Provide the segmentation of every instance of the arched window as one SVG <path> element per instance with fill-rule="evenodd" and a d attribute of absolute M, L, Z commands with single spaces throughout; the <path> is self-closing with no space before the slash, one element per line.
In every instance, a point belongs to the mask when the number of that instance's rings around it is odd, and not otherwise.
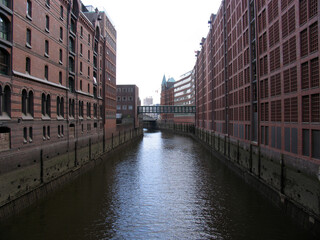
<path fill-rule="evenodd" d="M 33 17 L 32 16 L 32 4 L 31 0 L 27 0 L 27 6 L 26 13 L 29 18 Z"/>
<path fill-rule="evenodd" d="M 71 37 L 69 37 L 69 47 L 70 51 L 74 53 L 75 51 L 75 42 L 73 38 Z"/>
<path fill-rule="evenodd" d="M 0 38 L 5 40 L 9 40 L 9 22 L 7 20 L 4 16 L 0 15 Z"/>
<path fill-rule="evenodd" d="M 30 49 L 31 45 L 31 38 L 32 34 L 31 36 L 31 31 L 28 27 L 27 29 L 26 32 L 26 44 Z"/>
<path fill-rule="evenodd" d="M 69 72 L 74 73 L 75 71 L 75 65 L 73 57 L 70 56 L 69 59 Z"/>
<path fill-rule="evenodd" d="M 43 116 L 45 116 L 50 117 L 51 113 L 51 99 L 49 94 L 46 96 L 43 92 L 41 102 L 41 111 Z"/>
<path fill-rule="evenodd" d="M 51 101 L 49 93 L 47 96 L 46 103 L 46 113 L 50 118 L 51 112 Z"/>
<path fill-rule="evenodd" d="M 59 51 L 59 63 L 62 64 L 63 57 L 63 53 L 61 48 Z"/>
<path fill-rule="evenodd" d="M 47 81 L 48 80 L 49 72 L 48 66 L 46 65 L 45 64 L 44 73 L 44 77 Z"/>
<path fill-rule="evenodd" d="M 49 41 L 47 40 L 45 40 L 45 55 L 48 56 L 49 54 Z"/>
<path fill-rule="evenodd" d="M 94 118 L 97 118 L 97 104 L 94 104 Z"/>
<path fill-rule="evenodd" d="M 57 117 L 58 116 L 60 115 L 60 98 L 61 97 L 57 96 L 56 110 Z"/>
<path fill-rule="evenodd" d="M 64 9 L 62 5 L 60 7 L 60 18 L 63 19 L 64 11 Z"/>
<path fill-rule="evenodd" d="M 62 72 L 60 70 L 59 75 L 59 83 L 62 84 Z"/>
<path fill-rule="evenodd" d="M 44 93 L 42 94 L 41 103 L 41 111 L 42 115 L 45 115 L 46 113 L 46 97 Z"/>
<path fill-rule="evenodd" d="M 69 99 L 69 116 L 74 117 L 75 115 L 75 100 Z"/>
<path fill-rule="evenodd" d="M 70 92 L 74 92 L 75 90 L 75 86 L 74 79 L 71 77 L 69 77 L 69 88 Z"/>
<path fill-rule="evenodd" d="M 27 91 L 24 89 L 22 92 L 21 98 L 21 102 L 22 112 L 24 115 L 27 115 Z"/>
<path fill-rule="evenodd" d="M 27 110 L 30 115 L 33 116 L 34 112 L 34 107 L 33 109 L 34 103 L 34 96 L 32 91 L 29 91 L 29 94 L 27 104 Z"/>
<path fill-rule="evenodd" d="M 9 54 L 5 50 L 0 48 L 0 74 L 3 74 L 8 75 L 9 73 Z"/>
<path fill-rule="evenodd" d="M 26 60 L 26 73 L 31 74 L 31 63 L 30 58 L 27 57 Z"/>
<path fill-rule="evenodd" d="M 60 114 L 63 118 L 64 116 L 64 98 L 61 98 L 60 101 Z"/>
<path fill-rule="evenodd" d="M 45 30 L 48 31 L 50 30 L 50 19 L 48 15 L 46 15 L 46 16 L 45 20 L 46 18 L 45 25 Z"/>
<path fill-rule="evenodd" d="M 72 116 L 75 117 L 75 101 L 73 98 L 72 103 Z"/>
<path fill-rule="evenodd" d="M 3 116 L 5 115 L 9 117 L 10 117 L 11 113 L 11 90 L 9 86 L 5 86 L 4 89 L 3 93 L 2 91 L 2 87 L 0 85 L 0 116 L 3 115 Z"/>

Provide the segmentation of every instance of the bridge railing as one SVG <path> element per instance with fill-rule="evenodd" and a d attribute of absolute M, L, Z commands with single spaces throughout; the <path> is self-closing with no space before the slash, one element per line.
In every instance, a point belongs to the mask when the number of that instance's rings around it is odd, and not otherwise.
<path fill-rule="evenodd" d="M 190 113 L 195 114 L 196 112 L 196 106 L 172 106 L 174 105 L 166 106 L 161 105 L 159 106 L 138 106 L 137 109 L 138 114 L 145 113 Z"/>

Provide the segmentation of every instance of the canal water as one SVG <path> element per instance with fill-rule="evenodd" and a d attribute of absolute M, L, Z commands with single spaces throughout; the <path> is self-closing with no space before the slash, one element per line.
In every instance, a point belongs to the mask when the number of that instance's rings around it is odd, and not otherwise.
<path fill-rule="evenodd" d="M 145 133 L 144 138 L 114 156 L 92 170 L 86 173 L 20 214 L 1 224 L 0 229 L 0 240 L 18 239 L 29 240 L 46 240 L 57 239 L 61 240 L 142 239 L 230 239 L 260 240 L 312 239 L 310 234 L 297 226 L 277 208 L 272 205 L 216 159 L 211 156 L 207 150 L 190 138 L 162 132 Z"/>

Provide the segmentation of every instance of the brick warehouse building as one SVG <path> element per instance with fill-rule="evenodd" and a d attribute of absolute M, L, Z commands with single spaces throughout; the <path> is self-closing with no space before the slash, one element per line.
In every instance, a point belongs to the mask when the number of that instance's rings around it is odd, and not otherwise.
<path fill-rule="evenodd" d="M 319 51 L 320 13 L 318 0 L 241 0 L 224 0 L 216 15 L 211 15 L 209 23 L 210 27 L 207 37 L 201 40 L 201 50 L 197 52 L 197 58 L 195 66 L 196 82 L 196 135 L 226 157 L 229 165 L 236 168 L 244 178 L 285 211 L 308 229 L 316 232 L 320 232 L 320 195 L 319 191 L 320 139 L 320 106 Z"/>
<path fill-rule="evenodd" d="M 292 156 L 314 161 L 320 158 L 319 148 L 320 144 L 319 59 L 319 4 L 318 0 L 284 1 L 267 1 L 263 0 L 251 1 L 238 1 L 231 0 L 222 2 L 217 15 L 212 15 L 210 21 L 210 30 L 206 38 L 201 41 L 202 49 L 197 53 L 196 72 L 196 102 L 197 108 L 196 123 L 197 127 L 212 131 L 248 143 L 252 143 L 273 151 L 279 151 Z"/>
<path fill-rule="evenodd" d="M 79 1 L 51 1 L 47 0 L 39 1 L 28 0 L 24 1 L 20 0 L 14 1 L 0 1 L 1 32 L 0 37 L 1 64 L 0 87 L 1 100 L 0 117 L 1 151 L 9 149 L 19 149 L 61 141 L 91 135 L 110 135 L 112 130 L 115 130 L 116 94 L 116 31 L 105 12 L 100 12 L 90 7 L 86 7 Z"/>
<path fill-rule="evenodd" d="M 119 114 L 119 122 L 120 122 L 125 125 L 126 124 L 133 126 L 133 128 L 138 128 L 139 126 L 139 117 L 137 111 L 137 107 L 141 105 L 141 102 L 139 98 L 139 88 L 135 85 L 117 85 L 117 114 Z"/>
<path fill-rule="evenodd" d="M 164 106 L 165 105 L 174 105 L 174 84 L 175 82 L 174 78 L 169 78 L 167 81 L 165 76 L 164 74 L 163 79 L 161 85 L 161 89 L 160 104 Z M 160 113 L 161 120 L 165 121 L 166 122 L 173 122 L 174 120 L 174 114 L 172 113 L 162 113 L 161 115 Z"/>

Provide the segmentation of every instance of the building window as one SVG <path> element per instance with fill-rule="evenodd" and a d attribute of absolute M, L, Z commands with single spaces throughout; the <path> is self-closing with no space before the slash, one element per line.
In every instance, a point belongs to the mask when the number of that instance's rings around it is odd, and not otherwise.
<path fill-rule="evenodd" d="M 128 110 L 133 110 L 133 106 L 131 105 L 129 105 L 128 108 Z"/>
<path fill-rule="evenodd" d="M 24 127 L 23 129 L 23 133 L 24 143 L 27 143 L 27 127 Z"/>
<path fill-rule="evenodd" d="M 90 76 L 90 67 L 88 67 L 88 79 Z"/>
<path fill-rule="evenodd" d="M 50 126 L 47 126 L 47 139 L 50 139 Z"/>
<path fill-rule="evenodd" d="M 59 52 L 59 63 L 62 64 L 63 54 L 62 49 L 60 49 Z"/>
<path fill-rule="evenodd" d="M 27 57 L 26 60 L 26 73 L 31 74 L 31 62 L 30 58 Z"/>
<path fill-rule="evenodd" d="M 64 9 L 62 5 L 61 4 L 60 9 L 60 17 L 63 21 Z"/>
<path fill-rule="evenodd" d="M 0 74 L 8 75 L 9 73 L 9 55 L 5 50 L 0 48 Z"/>
<path fill-rule="evenodd" d="M 47 127 L 43 126 L 43 138 L 45 141 L 46 137 L 46 128 Z"/>
<path fill-rule="evenodd" d="M 60 70 L 59 75 L 59 83 L 62 84 L 62 72 Z"/>
<path fill-rule="evenodd" d="M 22 112 L 25 115 L 33 116 L 33 92 L 31 91 L 30 90 L 28 95 L 27 92 L 25 89 L 22 92 L 21 100 Z"/>
<path fill-rule="evenodd" d="M 83 101 L 79 101 L 79 116 L 82 117 L 83 117 Z"/>
<path fill-rule="evenodd" d="M 69 88 L 70 92 L 75 92 L 75 83 L 73 78 L 71 77 L 69 77 Z"/>
<path fill-rule="evenodd" d="M 32 18 L 32 4 L 31 0 L 27 0 L 27 7 L 26 11 L 27 17 Z"/>
<path fill-rule="evenodd" d="M 74 19 L 71 19 L 71 22 L 70 29 L 73 34 L 77 33 L 76 32 L 76 23 Z"/>
<path fill-rule="evenodd" d="M 91 53 L 90 55 L 90 50 L 88 50 L 88 62 L 90 62 L 90 61 L 91 55 L 90 57 Z"/>
<path fill-rule="evenodd" d="M 87 103 L 87 117 L 90 117 L 91 113 L 91 105 L 88 101 Z"/>
<path fill-rule="evenodd" d="M 57 112 L 57 116 L 64 117 L 64 100 L 61 96 L 61 99 L 58 95 L 57 100 L 57 104 L 56 108 Z"/>
<path fill-rule="evenodd" d="M 50 117 L 51 113 L 51 101 L 49 93 L 47 96 L 43 93 L 42 95 L 41 104 L 41 111 L 43 116 L 45 116 Z"/>
<path fill-rule="evenodd" d="M 83 38 L 83 27 L 81 25 L 80 30 L 80 37 Z"/>
<path fill-rule="evenodd" d="M 94 99 L 95 98 L 97 98 L 97 89 L 94 85 L 93 90 Z"/>
<path fill-rule="evenodd" d="M 0 84 L 0 116 L 6 116 L 10 117 L 11 113 L 11 90 L 9 86 L 5 86 L 4 90 L 3 92 L 2 87 Z"/>
<path fill-rule="evenodd" d="M 88 35 L 88 43 L 89 47 L 91 43 L 91 37 L 89 33 Z"/>
<path fill-rule="evenodd" d="M 86 85 L 89 87 L 87 87 L 88 89 L 88 93 L 90 93 L 90 84 Z"/>
<path fill-rule="evenodd" d="M 61 43 L 63 40 L 63 29 L 64 28 L 60 27 L 60 36 L 59 39 Z"/>
<path fill-rule="evenodd" d="M 46 6 L 50 8 L 50 0 L 46 0 Z"/>
<path fill-rule="evenodd" d="M 69 115 L 70 117 L 74 117 L 75 115 L 75 100 L 69 99 Z"/>
<path fill-rule="evenodd" d="M 33 117 L 34 111 L 34 99 L 33 92 L 31 91 L 29 91 L 29 93 L 27 101 L 27 113 L 31 116 Z"/>
<path fill-rule="evenodd" d="M 122 110 L 127 110 L 127 105 L 122 105 Z"/>
<path fill-rule="evenodd" d="M 27 91 L 24 89 L 22 92 L 22 105 L 21 103 L 22 107 L 22 113 L 26 115 L 27 113 Z"/>
<path fill-rule="evenodd" d="M 0 38 L 4 40 L 9 40 L 9 24 L 7 20 L 2 16 L 0 14 Z"/>
<path fill-rule="evenodd" d="M 82 75 L 82 62 L 80 62 L 80 72 Z"/>
<path fill-rule="evenodd" d="M 49 55 L 49 41 L 47 40 L 45 40 L 45 56 L 48 57 Z"/>
<path fill-rule="evenodd" d="M 29 142 L 32 142 L 33 136 L 33 128 L 31 127 L 29 127 Z"/>
<path fill-rule="evenodd" d="M 97 118 L 97 104 L 95 104 L 93 105 L 94 109 L 94 118 Z"/>
<path fill-rule="evenodd" d="M 48 15 L 46 15 L 45 25 L 45 29 L 48 33 L 50 29 L 50 20 Z"/>
<path fill-rule="evenodd" d="M 49 70 L 47 65 L 45 65 L 44 70 L 44 77 L 47 81 L 48 80 Z"/>
<path fill-rule="evenodd" d="M 72 53 L 76 52 L 75 51 L 75 42 L 73 38 L 71 36 L 69 39 L 69 48 Z"/>
<path fill-rule="evenodd" d="M 74 73 L 75 71 L 75 65 L 73 57 L 69 57 L 69 72 Z"/>
<path fill-rule="evenodd" d="M 32 30 L 28 29 L 26 31 L 26 45 L 27 47 L 31 47 L 31 31 Z"/>

